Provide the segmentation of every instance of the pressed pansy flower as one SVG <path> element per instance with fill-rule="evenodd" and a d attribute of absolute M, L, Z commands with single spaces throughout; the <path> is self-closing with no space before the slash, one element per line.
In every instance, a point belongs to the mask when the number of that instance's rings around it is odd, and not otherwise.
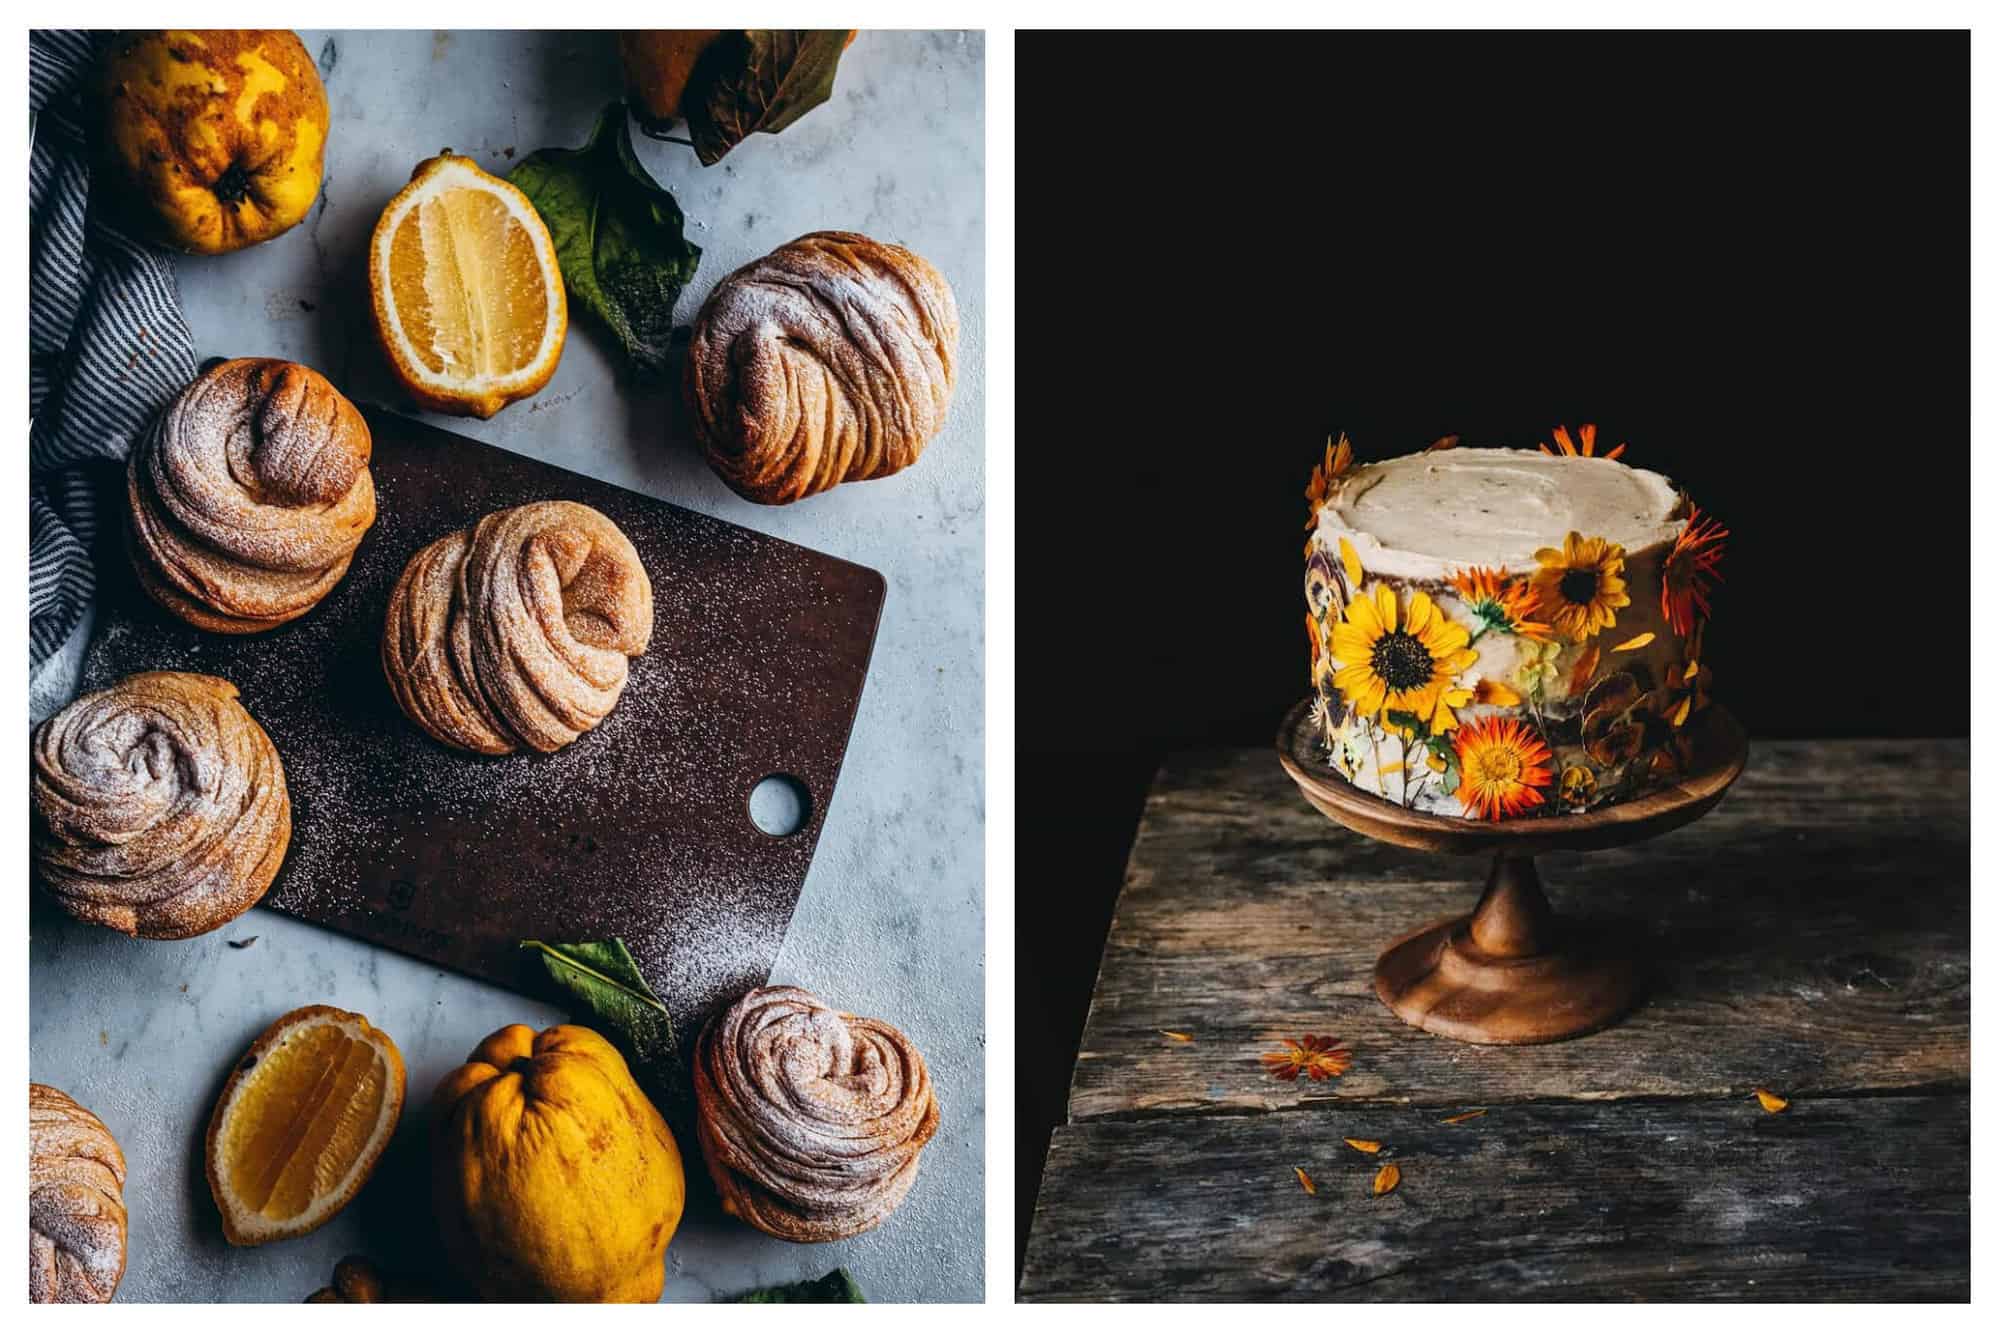
<path fill-rule="evenodd" d="M 1332 437 L 1328 440 L 1324 462 L 1315 468 L 1304 496 L 1309 500 L 1310 511 L 1305 526 L 1308 530 L 1314 526 L 1331 488 L 1333 481 L 1351 465 L 1353 456 L 1351 445 L 1343 431 L 1336 445 Z"/>
<path fill-rule="evenodd" d="M 1566 535 L 1562 549 L 1544 548 L 1535 552 L 1539 567 L 1530 580 L 1536 596 L 1536 608 L 1561 635 L 1574 642 L 1582 642 L 1615 625 L 1617 610 L 1631 604 L 1623 576 L 1625 554 L 1622 546 L 1597 537 L 1585 538 L 1573 531 Z"/>
<path fill-rule="evenodd" d="M 1550 626 L 1530 620 L 1535 604 L 1535 596 L 1527 581 L 1510 577 L 1505 571 L 1481 567 L 1474 567 L 1453 573 L 1449 581 L 1465 602 L 1471 614 L 1482 623 L 1482 630 L 1509 633 L 1540 641 L 1551 638 Z"/>
<path fill-rule="evenodd" d="M 1711 517 L 1704 517 L 1699 509 L 1692 507 L 1686 524 L 1664 562 L 1661 591 L 1661 611 L 1677 635 L 1687 636 L 1699 615 L 1704 621 L 1710 612 L 1709 597 L 1711 582 L 1720 583 L 1719 566 L 1729 532 Z"/>
<path fill-rule="evenodd" d="M 1552 641 L 1532 642 L 1522 645 L 1520 659 L 1515 672 L 1515 680 L 1525 692 L 1532 696 L 1539 696 L 1550 685 L 1561 679 L 1561 672 L 1557 662 L 1564 645 Z"/>
<path fill-rule="evenodd" d="M 1539 445 L 1543 454 L 1577 457 L 1595 457 L 1596 428 L 1594 424 L 1585 424 L 1579 428 L 1580 444 L 1573 442 L 1566 427 L 1560 426 L 1554 429 L 1553 437 L 1557 448 L 1553 449 L 1546 443 Z M 1617 459 L 1624 451 L 1627 444 L 1621 443 L 1602 456 L 1606 459 Z"/>
<path fill-rule="evenodd" d="M 1550 751 L 1541 738 L 1519 719 L 1495 716 L 1473 721 L 1460 728 L 1454 739 L 1462 774 L 1456 795 L 1467 813 L 1496 821 L 1543 804 L 1542 790 L 1551 784 Z"/>
<path fill-rule="evenodd" d="M 1436 735 L 1458 725 L 1453 709 L 1469 701 L 1472 691 L 1455 686 L 1455 677 L 1478 659 L 1469 646 L 1469 631 L 1444 615 L 1421 590 L 1411 595 L 1407 609 L 1399 608 L 1394 590 L 1381 584 L 1352 598 L 1331 634 L 1332 659 L 1338 663 L 1333 679 L 1348 704 L 1360 713 L 1373 716 L 1396 712 L 1410 713 Z"/>
<path fill-rule="evenodd" d="M 1579 809 L 1586 808 L 1596 792 L 1597 782 L 1595 775 L 1589 768 L 1579 765 L 1572 765 L 1564 770 L 1561 776 L 1559 790 L 1563 804 Z"/>
<path fill-rule="evenodd" d="M 1315 1082 L 1342 1075 L 1351 1067 L 1352 1054 L 1330 1037 L 1308 1034 L 1296 1040 L 1283 1038 L 1281 1045 L 1286 1049 L 1261 1054 L 1260 1059 L 1275 1079 L 1290 1082 L 1295 1081 L 1302 1075 Z"/>

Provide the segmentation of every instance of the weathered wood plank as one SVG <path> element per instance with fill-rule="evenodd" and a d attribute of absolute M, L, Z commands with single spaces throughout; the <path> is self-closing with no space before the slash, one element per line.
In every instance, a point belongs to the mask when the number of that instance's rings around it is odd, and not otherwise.
<path fill-rule="evenodd" d="M 1965 1086 L 1969 1076 L 1969 777 L 1964 741 L 1918 742 L 1784 742 L 1755 745 L 1749 769 L 1723 804 L 1698 823 L 1636 847 L 1539 858 L 1543 881 L 1560 913 L 1632 923 L 1656 974 L 1649 999 L 1617 1028 L 1580 1040 L 1535 1048 L 1477 1047 L 1443 1040 L 1399 1023 L 1373 996 L 1372 967 L 1381 948 L 1408 929 L 1471 909 L 1486 871 L 1482 861 L 1414 853 L 1356 837 L 1311 810 L 1265 749 L 1187 756 L 1169 765 L 1148 801 L 1109 938 L 1072 1088 L 1070 1118 L 1278 1109 L 1304 1101 L 1387 1100 L 1433 1105 L 1567 1098 L 1740 1094 L 1759 1084 L 1799 1094 Z M 1255 1059 L 1274 1039 L 1310 1031 L 1341 1036 L 1356 1053 L 1347 1077 L 1302 1089 L 1269 1080 Z M 1193 1033 L 1192 1044 L 1167 1040 L 1161 1030 Z"/>
<path fill-rule="evenodd" d="M 1020 1289 L 1024 1300 L 1529 1300 L 1964 1300 L 1969 1298 L 1969 1099 L 1961 1094 L 1795 1101 L 1788 1112 L 1767 1116 L 1753 1100 L 1567 1103 L 1502 1108 L 1457 1127 L 1437 1124 L 1437 1112 L 1374 1104 L 1298 1113 L 1066 1125 L 1055 1132 Z M 1343 1145 L 1343 1136 L 1379 1139 L 1404 1175 L 1397 1191 L 1376 1199 L 1369 1190 L 1378 1162 Z M 1306 1196 L 1292 1172 L 1299 1165 L 1315 1178 L 1318 1194 Z"/>

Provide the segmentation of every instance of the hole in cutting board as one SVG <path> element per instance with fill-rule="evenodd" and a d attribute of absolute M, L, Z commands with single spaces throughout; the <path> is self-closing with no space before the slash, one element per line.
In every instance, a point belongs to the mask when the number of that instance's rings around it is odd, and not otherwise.
<path fill-rule="evenodd" d="M 748 800 L 748 810 L 751 821 L 761 832 L 774 837 L 790 836 L 804 827 L 811 815 L 811 798 L 804 784 L 787 774 L 772 774 L 760 780 L 751 790 Z"/>

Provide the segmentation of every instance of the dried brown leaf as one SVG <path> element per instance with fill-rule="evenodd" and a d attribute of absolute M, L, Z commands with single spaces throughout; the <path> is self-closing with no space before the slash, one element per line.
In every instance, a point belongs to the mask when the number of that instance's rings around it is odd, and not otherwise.
<path fill-rule="evenodd" d="M 1382 1148 L 1382 1144 L 1378 1141 L 1353 1138 L 1347 1138 L 1343 1141 L 1349 1146 L 1358 1151 L 1367 1154 L 1378 1154 Z"/>
<path fill-rule="evenodd" d="M 1789 1105 L 1788 1099 L 1777 1095 L 1763 1088 L 1756 1088 L 1755 1097 L 1765 1112 L 1775 1114 L 1784 1111 Z"/>
<path fill-rule="evenodd" d="M 1455 1125 L 1484 1116 L 1488 1111 L 1483 1108 L 1463 1112 L 1443 1119 L 1439 1123 L 1447 1125 Z"/>
<path fill-rule="evenodd" d="M 1374 1179 L 1372 1190 L 1373 1194 L 1378 1197 L 1396 1189 L 1400 1182 L 1400 1169 L 1395 1163 L 1388 1163 L 1381 1167 Z"/>
<path fill-rule="evenodd" d="M 1316 1195 L 1316 1186 L 1309 1174 L 1301 1167 L 1295 1166 L 1294 1170 L 1303 1191 L 1308 1195 Z"/>

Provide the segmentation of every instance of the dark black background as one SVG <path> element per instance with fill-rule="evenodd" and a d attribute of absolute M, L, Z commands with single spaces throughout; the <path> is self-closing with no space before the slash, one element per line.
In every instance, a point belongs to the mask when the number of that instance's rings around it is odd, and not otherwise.
<path fill-rule="evenodd" d="M 1718 694 L 1757 737 L 1965 735 L 1968 667 L 1969 248 L 1969 42 L 1965 34 L 1021 34 L 1017 45 L 1018 919 L 1017 1263 L 1142 794 L 1161 755 L 1189 745 L 1268 745 L 1285 708 L 1306 694 L 1301 494 L 1329 431 L 1346 430 L 1362 462 L 1410 452 L 1451 431 L 1468 443 L 1531 447 L 1559 423 L 1598 422 L 1603 446 L 1629 440 L 1626 461 L 1667 473 L 1732 528 L 1708 650 Z"/>

